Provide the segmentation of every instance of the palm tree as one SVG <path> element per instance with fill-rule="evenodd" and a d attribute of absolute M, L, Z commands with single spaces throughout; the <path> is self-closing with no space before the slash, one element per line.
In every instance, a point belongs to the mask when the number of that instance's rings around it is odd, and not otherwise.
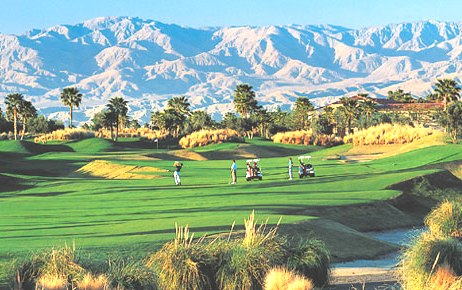
<path fill-rule="evenodd" d="M 8 115 L 13 116 L 14 130 L 14 137 L 16 141 L 17 139 L 17 121 L 19 112 L 24 99 L 22 94 L 16 93 L 12 93 L 14 94 L 8 94 L 5 100 L 6 107 Z"/>
<path fill-rule="evenodd" d="M 181 96 L 177 97 L 173 97 L 172 99 L 168 100 L 167 106 L 167 110 L 172 114 L 175 116 L 174 127 L 175 127 L 174 134 L 177 138 L 179 136 L 180 130 L 185 124 L 187 118 L 191 113 L 189 108 L 190 104 L 185 96 Z"/>
<path fill-rule="evenodd" d="M 376 111 L 377 113 L 376 103 L 371 100 L 364 100 L 364 101 L 360 103 L 360 107 L 366 118 L 366 127 L 369 127 L 369 122 L 372 116 Z"/>
<path fill-rule="evenodd" d="M 297 124 L 300 124 L 300 129 L 305 129 L 308 127 L 311 114 L 314 109 L 314 107 L 307 97 L 298 97 L 295 102 L 294 107 L 294 113 L 295 117 L 298 121 L 297 120 Z"/>
<path fill-rule="evenodd" d="M 243 118 L 248 118 L 251 113 L 255 111 L 258 107 L 255 93 L 251 85 L 245 84 L 241 84 L 236 87 L 234 94 L 234 99 L 233 101 L 235 109 Z"/>
<path fill-rule="evenodd" d="M 109 100 L 109 104 L 107 106 L 109 111 L 113 113 L 115 115 L 113 115 L 115 122 L 116 133 L 115 136 L 115 140 L 117 143 L 118 138 L 119 124 L 120 126 L 121 120 L 125 117 L 126 117 L 128 110 L 127 102 L 128 104 L 128 102 L 121 97 L 114 97 Z"/>
<path fill-rule="evenodd" d="M 436 83 L 434 85 L 434 89 L 436 96 L 437 100 L 443 101 L 444 107 L 444 112 L 445 110 L 446 112 L 448 103 L 458 100 L 460 97 L 460 93 L 461 89 L 458 85 L 457 82 L 453 79 L 438 79 Z"/>
<path fill-rule="evenodd" d="M 61 93 L 61 100 L 64 105 L 69 107 L 70 109 L 70 123 L 69 127 L 72 128 L 73 112 L 73 108 L 78 108 L 80 104 L 82 99 L 82 95 L 78 90 L 78 89 L 74 87 L 70 87 L 68 88 L 64 88 L 62 92 Z"/>
<path fill-rule="evenodd" d="M 344 98 L 341 98 L 342 107 L 342 112 L 346 118 L 347 119 L 348 129 L 349 134 L 353 132 L 351 127 L 353 118 L 358 114 L 358 102 L 354 99 L 346 97 L 342 97 Z"/>
<path fill-rule="evenodd" d="M 114 140 L 114 137 L 113 130 L 116 118 L 114 113 L 113 112 L 109 110 L 105 110 L 104 112 L 103 110 L 102 122 L 102 126 L 107 129 L 110 129 L 111 136 L 111 140 Z"/>
<path fill-rule="evenodd" d="M 22 117 L 23 123 L 23 127 L 21 135 L 21 140 L 23 140 L 26 132 L 26 129 L 27 121 L 31 119 L 32 118 L 37 116 L 37 111 L 36 109 L 31 102 L 24 100 L 23 100 L 18 113 Z"/>

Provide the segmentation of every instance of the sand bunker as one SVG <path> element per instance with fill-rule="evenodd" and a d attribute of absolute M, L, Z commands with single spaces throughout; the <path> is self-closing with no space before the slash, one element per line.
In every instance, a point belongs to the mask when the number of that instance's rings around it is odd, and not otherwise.
<path fill-rule="evenodd" d="M 100 160 L 96 160 L 91 162 L 77 170 L 77 172 L 83 174 L 87 174 L 96 177 L 100 177 L 110 179 L 151 179 L 160 178 L 161 176 L 157 175 L 157 173 L 164 172 L 168 172 L 168 170 L 161 169 L 153 167 L 145 167 L 128 165 L 118 164 L 107 161 Z"/>

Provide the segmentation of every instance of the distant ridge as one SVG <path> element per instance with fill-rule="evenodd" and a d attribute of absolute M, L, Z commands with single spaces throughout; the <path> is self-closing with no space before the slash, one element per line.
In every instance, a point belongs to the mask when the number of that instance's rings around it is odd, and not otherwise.
<path fill-rule="evenodd" d="M 77 86 L 84 94 L 82 107 L 74 117 L 81 122 L 89 120 L 93 114 L 101 109 L 109 97 L 123 94 L 130 102 L 130 115 L 147 122 L 151 111 L 163 107 L 167 99 L 174 95 L 187 95 L 195 109 L 206 109 L 217 118 L 223 113 L 232 109 L 232 91 L 237 84 L 243 82 L 251 84 L 257 92 L 258 100 L 270 109 L 279 106 L 288 109 L 297 96 L 307 96 L 320 105 L 342 96 L 365 91 L 377 96 L 385 96 L 387 91 L 399 88 L 422 96 L 427 94 L 437 77 L 461 77 L 462 39 L 462 23 L 430 21 L 386 25 L 355 30 L 333 25 L 306 25 L 251 27 L 193 28 L 130 17 L 100 17 L 74 25 L 60 25 L 42 30 L 31 30 L 21 35 L 0 35 L 0 95 L 18 91 L 26 95 L 48 116 L 65 120 L 68 112 L 59 101 L 59 91 L 66 86 Z"/>

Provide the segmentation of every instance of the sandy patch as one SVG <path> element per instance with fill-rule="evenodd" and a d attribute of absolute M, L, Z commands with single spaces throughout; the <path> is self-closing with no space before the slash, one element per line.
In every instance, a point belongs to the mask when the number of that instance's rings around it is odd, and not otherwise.
<path fill-rule="evenodd" d="M 197 161 L 203 160 L 207 160 L 207 158 L 196 152 L 187 150 L 175 150 L 173 151 L 169 151 L 168 154 L 172 156 L 176 157 L 180 159 L 194 160 Z"/>
<path fill-rule="evenodd" d="M 77 172 L 83 174 L 87 174 L 96 177 L 100 177 L 110 179 L 153 179 L 161 177 L 155 173 L 166 172 L 168 171 L 166 170 L 153 167 L 146 167 L 127 165 L 118 164 L 102 160 L 96 160 L 91 162 L 77 170 Z"/>

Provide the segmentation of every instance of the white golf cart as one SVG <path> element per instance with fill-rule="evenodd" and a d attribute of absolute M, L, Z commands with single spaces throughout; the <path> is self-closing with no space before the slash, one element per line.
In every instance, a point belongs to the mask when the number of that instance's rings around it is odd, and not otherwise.
<path fill-rule="evenodd" d="M 260 159 L 248 159 L 250 160 L 246 160 L 247 166 L 246 175 L 246 179 L 247 181 L 251 181 L 255 179 L 258 180 L 262 180 L 262 176 L 263 177 L 261 168 L 258 165 Z"/>
<path fill-rule="evenodd" d="M 307 177 L 307 176 L 311 177 L 315 177 L 315 171 L 313 166 L 309 163 L 312 157 L 310 156 L 300 156 L 298 157 L 299 163 L 300 163 L 298 172 L 299 176 L 299 178 Z"/>

